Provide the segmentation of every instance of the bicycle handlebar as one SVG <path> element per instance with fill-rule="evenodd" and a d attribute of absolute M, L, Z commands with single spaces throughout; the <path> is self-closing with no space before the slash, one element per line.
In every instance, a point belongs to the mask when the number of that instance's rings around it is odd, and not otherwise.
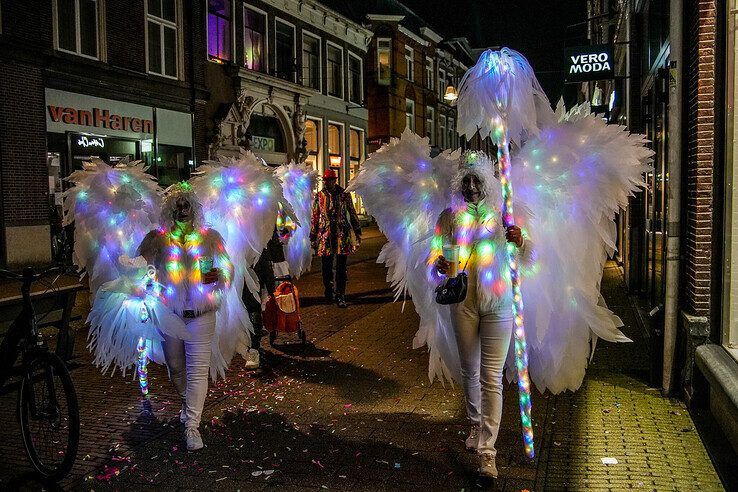
<path fill-rule="evenodd" d="M 35 282 L 47 276 L 57 273 L 67 273 L 74 270 L 74 265 L 52 264 L 41 271 L 37 273 L 34 271 L 33 267 L 26 267 L 19 273 L 8 270 L 0 269 L 0 278 L 17 280 Z"/>

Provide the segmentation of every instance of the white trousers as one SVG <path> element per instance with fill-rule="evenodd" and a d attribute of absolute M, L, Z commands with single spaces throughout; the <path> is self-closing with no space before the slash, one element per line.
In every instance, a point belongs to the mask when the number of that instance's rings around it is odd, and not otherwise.
<path fill-rule="evenodd" d="M 480 425 L 480 432 L 478 452 L 496 456 L 495 443 L 498 435 L 502 413 L 502 384 L 503 370 L 511 338 L 513 323 L 511 306 L 507 305 L 497 311 L 487 312 L 480 311 L 476 297 L 476 290 L 470 281 L 467 297 L 462 303 L 451 305 L 451 318 L 460 357 L 462 379 L 468 418 L 476 425 Z"/>
<path fill-rule="evenodd" d="M 215 330 L 215 312 L 211 311 L 195 318 L 187 318 L 183 319 L 190 336 L 186 341 L 166 335 L 164 337 L 163 349 L 170 377 L 176 390 L 184 398 L 185 418 L 185 428 L 198 428 L 200 423 L 207 391 L 213 338 Z"/>

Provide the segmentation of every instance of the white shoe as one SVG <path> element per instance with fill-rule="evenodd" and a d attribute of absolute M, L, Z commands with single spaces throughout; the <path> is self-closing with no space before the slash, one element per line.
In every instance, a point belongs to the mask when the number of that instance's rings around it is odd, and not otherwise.
<path fill-rule="evenodd" d="M 194 428 L 186 428 L 185 431 L 186 444 L 188 451 L 195 451 L 203 448 L 204 446 L 201 436 L 198 429 Z"/>
<path fill-rule="evenodd" d="M 260 367 L 260 358 L 258 350 L 252 348 L 248 350 L 245 360 L 244 369 L 256 369 Z"/>
<path fill-rule="evenodd" d="M 465 439 L 465 446 L 468 451 L 474 451 L 478 450 L 480 429 L 478 425 L 474 425 L 471 429 L 469 436 Z"/>
<path fill-rule="evenodd" d="M 485 453 L 480 455 L 481 459 L 480 460 L 479 474 L 484 477 L 491 478 L 498 478 L 498 471 L 496 466 L 495 457 L 490 453 Z"/>
<path fill-rule="evenodd" d="M 186 402 L 187 401 L 183 400 L 182 405 L 179 416 L 179 419 L 181 423 L 185 424 L 187 419 L 186 412 Z"/>

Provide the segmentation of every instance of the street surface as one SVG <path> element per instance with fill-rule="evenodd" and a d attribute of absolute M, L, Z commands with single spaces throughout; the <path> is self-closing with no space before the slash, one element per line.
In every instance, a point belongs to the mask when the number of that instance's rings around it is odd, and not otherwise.
<path fill-rule="evenodd" d="M 642 338 L 618 268 L 610 263 L 604 272 L 603 293 L 609 305 L 627 323 L 624 332 L 635 342 L 617 345 L 601 341 L 581 390 L 556 396 L 533 394 L 533 415 L 537 454 L 533 462 L 524 458 L 515 385 L 506 386 L 503 420 L 497 446 L 500 477 L 495 483 L 477 480 L 474 456 L 464 450 L 463 441 L 469 429 L 464 417 L 461 388 L 428 381 L 426 350 L 411 348 L 418 321 L 410 300 L 393 303 L 384 268 L 374 262 L 384 240 L 375 228 L 368 230 L 361 248 L 349 261 L 348 310 L 323 303 L 319 265 L 299 281 L 303 322 L 310 344 L 303 350 L 291 336 L 280 336 L 273 348 L 267 346 L 265 370 L 245 371 L 240 358 L 234 359 L 226 379 L 211 385 L 201 431 L 207 448 L 194 454 L 186 451 L 178 415 L 179 405 L 164 368 L 150 365 L 152 415 L 143 414 L 138 384 L 130 375 L 104 375 L 90 363 L 84 324 L 78 321 L 73 377 L 81 403 L 82 435 L 77 465 L 61 487 L 78 490 L 250 490 L 275 489 L 304 490 L 470 490 L 475 488 L 509 490 L 618 490 L 636 488 L 647 490 L 723 490 L 687 410 L 681 402 L 662 398 L 659 392 L 645 385 L 648 363 Z M 37 489 L 42 486 L 31 478 L 15 416 L 15 393 L 0 396 L 0 490 Z M 88 300 L 82 296 L 78 307 L 84 311 Z"/>

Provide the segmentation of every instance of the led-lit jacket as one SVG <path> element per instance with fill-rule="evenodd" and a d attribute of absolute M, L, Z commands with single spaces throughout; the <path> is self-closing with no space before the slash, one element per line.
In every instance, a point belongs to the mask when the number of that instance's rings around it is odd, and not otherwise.
<path fill-rule="evenodd" d="M 212 229 L 201 229 L 188 234 L 160 229 L 149 232 L 139 247 L 138 253 L 157 268 L 156 278 L 163 303 L 180 316 L 185 310 L 192 310 L 199 314 L 218 309 L 225 290 L 230 287 L 230 282 L 233 277 L 233 266 L 226 251 L 223 240 L 219 233 Z M 213 259 L 213 266 L 221 271 L 220 280 L 210 284 L 202 284 L 199 260 L 203 257 Z"/>
<path fill-rule="evenodd" d="M 442 250 L 444 244 L 456 244 L 460 246 L 460 263 L 457 271 L 462 271 L 465 265 L 469 280 L 469 292 L 477 295 L 476 304 L 481 312 L 489 312 L 512 305 L 512 290 L 506 249 L 511 248 L 523 276 L 532 271 L 534 264 L 534 250 L 526 224 L 526 218 L 516 214 L 516 224 L 521 228 L 524 239 L 522 247 L 507 242 L 504 227 L 499 209 L 489 205 L 485 198 L 476 204 L 468 203 L 460 199 L 456 199 L 451 207 L 443 211 L 438 218 L 435 235 L 432 241 L 431 253 L 428 259 L 429 274 L 440 283 L 446 277 L 437 272 L 434 265 Z"/>
<path fill-rule="evenodd" d="M 332 239 L 335 239 L 336 254 L 351 254 L 358 248 L 357 238 L 361 237 L 361 227 L 349 193 L 339 187 L 335 194 L 325 189 L 321 190 L 317 195 L 313 204 L 311 222 L 311 231 L 310 238 L 315 247 L 317 256 L 325 256 L 333 254 L 334 245 Z M 331 238 L 331 208 L 333 200 L 338 200 L 335 227 L 336 238 Z"/>

